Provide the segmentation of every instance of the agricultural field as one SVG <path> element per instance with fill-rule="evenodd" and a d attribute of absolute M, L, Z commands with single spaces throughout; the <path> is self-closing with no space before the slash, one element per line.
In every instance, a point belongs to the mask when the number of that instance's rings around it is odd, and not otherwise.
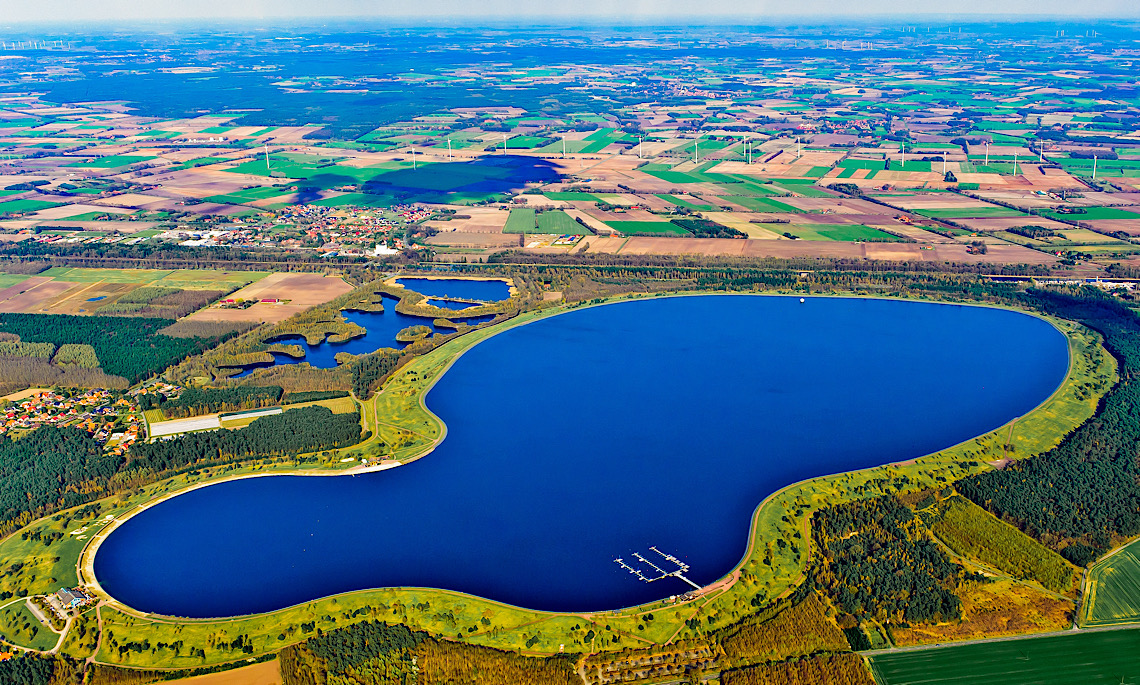
<path fill-rule="evenodd" d="M 986 642 L 957 646 L 879 654 L 869 657 L 878 685 L 956 684 L 985 685 L 1068 685 L 1075 683 L 1140 683 L 1140 629 L 1070 633 L 1065 635 Z"/>
<path fill-rule="evenodd" d="M 1088 583 L 1088 597 L 1085 605 L 1082 625 L 1091 627 L 1140 622 L 1140 544 L 1135 542 L 1095 564 L 1089 572 Z"/>

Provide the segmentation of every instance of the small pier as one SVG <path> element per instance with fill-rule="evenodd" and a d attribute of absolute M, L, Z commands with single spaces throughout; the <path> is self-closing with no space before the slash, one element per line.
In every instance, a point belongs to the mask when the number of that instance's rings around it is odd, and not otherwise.
<path fill-rule="evenodd" d="M 653 545 L 648 549 L 657 556 L 647 558 L 639 552 L 635 552 L 631 555 L 635 561 L 631 564 L 619 557 L 614 560 L 619 566 L 635 576 L 640 580 L 647 583 L 654 582 L 667 577 L 676 577 L 692 586 L 696 591 L 702 588 L 684 575 L 688 572 L 690 567 L 672 554 L 664 553 Z"/>

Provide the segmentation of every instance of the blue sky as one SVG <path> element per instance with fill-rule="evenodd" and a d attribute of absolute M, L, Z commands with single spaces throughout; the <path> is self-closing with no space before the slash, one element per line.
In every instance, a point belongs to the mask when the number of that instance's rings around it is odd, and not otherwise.
<path fill-rule="evenodd" d="M 949 3 L 908 0 L 650 0 L 565 0 L 561 2 L 520 2 L 516 0 L 51 0 L 0 0 L 0 24 L 12 21 L 71 21 L 155 19 L 222 19 L 239 18 L 270 19 L 296 17 L 368 17 L 401 20 L 453 18 L 467 20 L 547 19 L 564 20 L 611 17 L 642 22 L 668 18 L 699 17 L 755 21 L 767 18 L 811 16 L 826 19 L 846 17 L 896 15 L 900 17 L 953 13 L 1032 19 L 1066 16 L 1076 18 L 1111 17 L 1140 18 L 1140 0 L 955 0 Z"/>

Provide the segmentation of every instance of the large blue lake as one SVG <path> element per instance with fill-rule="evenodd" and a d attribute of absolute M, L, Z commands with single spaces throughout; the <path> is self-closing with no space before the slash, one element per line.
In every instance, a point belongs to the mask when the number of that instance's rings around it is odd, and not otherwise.
<path fill-rule="evenodd" d="M 878 300 L 735 296 L 698 296 L 643 300 L 574 311 L 509 330 L 474 347 L 458 360 L 427 396 L 427 405 L 449 425 L 446 440 L 429 456 L 396 469 L 354 477 L 263 477 L 213 485 L 169 500 L 129 520 L 107 539 L 94 559 L 97 578 L 113 596 L 142 611 L 199 618 L 272 610 L 331 594 L 365 588 L 408 585 L 447 588 L 537 609 L 577 611 L 611 609 L 659 599 L 689 588 L 674 577 L 646 585 L 619 568 L 612 559 L 655 546 L 690 563 L 689 578 L 703 586 L 736 566 L 745 550 L 752 511 L 768 494 L 801 479 L 914 458 L 987 432 L 1034 408 L 1054 391 L 1067 372 L 1068 350 L 1064 336 L 1044 320 L 999 309 Z"/>

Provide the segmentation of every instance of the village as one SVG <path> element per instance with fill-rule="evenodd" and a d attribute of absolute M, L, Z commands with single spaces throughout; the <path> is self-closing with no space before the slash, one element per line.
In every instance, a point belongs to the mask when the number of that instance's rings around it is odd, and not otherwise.
<path fill-rule="evenodd" d="M 41 426 L 74 426 L 87 432 L 103 447 L 114 454 L 125 455 L 131 443 L 138 439 L 142 424 L 137 403 L 129 396 L 105 389 L 71 390 L 62 388 L 44 389 L 35 388 L 4 397 L 4 420 L 0 427 L 0 436 L 26 432 Z"/>

